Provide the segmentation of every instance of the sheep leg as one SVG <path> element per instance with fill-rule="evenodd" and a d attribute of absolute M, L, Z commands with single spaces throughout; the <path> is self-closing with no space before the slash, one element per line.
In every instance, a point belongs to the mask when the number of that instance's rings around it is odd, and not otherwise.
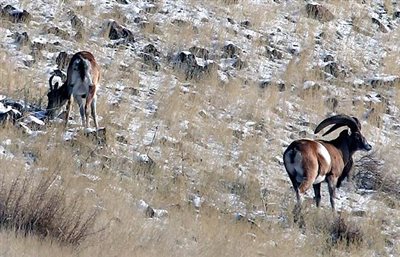
<path fill-rule="evenodd" d="M 320 207 L 321 197 L 320 188 L 321 190 L 321 183 L 317 183 L 319 184 L 314 184 L 313 186 L 315 197 L 315 199 L 317 207 Z"/>

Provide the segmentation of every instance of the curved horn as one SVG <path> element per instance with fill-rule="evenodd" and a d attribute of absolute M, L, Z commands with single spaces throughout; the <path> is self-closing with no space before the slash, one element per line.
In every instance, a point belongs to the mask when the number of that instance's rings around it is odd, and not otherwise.
<path fill-rule="evenodd" d="M 327 135 L 337 129 L 343 126 L 345 126 L 345 125 L 338 123 L 333 126 L 322 135 L 323 136 Z M 361 124 L 358 119 L 359 118 L 357 118 L 353 116 L 350 118 L 354 119 L 354 120 L 359 131 L 361 130 Z M 353 130 L 354 129 L 350 130 L 353 131 Z M 348 126 L 351 128 L 349 125 Z"/>
<path fill-rule="evenodd" d="M 67 77 L 64 72 L 59 69 L 55 70 L 53 72 L 54 75 L 60 77 L 63 83 L 64 83 Z"/>
<path fill-rule="evenodd" d="M 352 117 L 355 121 L 357 125 L 359 131 L 360 129 L 361 131 L 361 124 L 358 119 L 359 118 L 357 118 L 353 116 Z"/>
<path fill-rule="evenodd" d="M 56 82 L 53 86 L 53 83 L 52 82 L 55 75 L 54 73 L 49 79 L 49 86 L 51 91 L 56 90 L 58 87 L 58 82 Z"/>
<path fill-rule="evenodd" d="M 316 134 L 326 127 L 330 125 L 335 124 L 328 131 L 323 134 L 323 136 L 324 136 L 343 126 L 348 126 L 352 132 L 361 130 L 361 125 L 358 119 L 357 118 L 348 116 L 349 115 L 339 114 L 341 115 L 336 115 L 328 118 L 322 121 L 316 128 L 314 132 Z"/>

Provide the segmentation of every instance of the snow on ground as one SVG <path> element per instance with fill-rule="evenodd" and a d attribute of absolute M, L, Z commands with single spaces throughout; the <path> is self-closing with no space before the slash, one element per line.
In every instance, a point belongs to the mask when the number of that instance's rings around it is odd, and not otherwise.
<path fill-rule="evenodd" d="M 364 18 L 356 19 L 337 6 L 327 4 L 338 18 L 326 23 L 307 18 L 299 1 L 276 1 L 272 3 L 265 1 L 252 1 L 243 7 L 233 6 L 222 10 L 213 4 L 193 1 L 132 1 L 125 5 L 109 1 L 74 1 L 73 7 L 62 1 L 50 1 L 22 2 L 14 0 L 6 3 L 33 13 L 34 19 L 28 24 L 0 26 L 0 32 L 4 35 L 0 40 L 1 46 L 22 69 L 36 69 L 36 83 L 45 89 L 51 70 L 56 68 L 55 59 L 60 51 L 74 52 L 80 49 L 88 49 L 94 51 L 106 74 L 103 80 L 99 94 L 109 105 L 126 103 L 126 113 L 110 112 L 113 122 L 121 126 L 117 133 L 126 137 L 129 143 L 124 145 L 130 157 L 136 156 L 139 161 L 146 162 L 148 148 L 157 162 L 163 163 L 165 172 L 178 169 L 180 158 L 158 146 L 153 146 L 155 141 L 164 141 L 177 146 L 203 120 L 202 116 L 209 117 L 215 129 L 224 125 L 238 137 L 227 147 L 211 135 L 192 142 L 199 156 L 213 156 L 207 163 L 218 173 L 224 173 L 224 167 L 232 168 L 238 180 L 252 176 L 258 177 L 261 187 L 278 193 L 284 180 L 286 192 L 290 190 L 290 184 L 282 165 L 281 155 L 287 145 L 301 133 L 312 135 L 312 128 L 325 114 L 311 107 L 297 93 L 320 87 L 321 92 L 325 92 L 322 102 L 331 97 L 339 100 L 339 110 L 343 111 L 350 105 L 349 113 L 357 113 L 351 103 L 361 101 L 367 107 L 361 114 L 368 116 L 370 110 L 386 101 L 389 106 L 389 112 L 381 114 L 382 122 L 380 129 L 369 124 L 367 117 L 363 121 L 367 136 L 376 148 L 391 143 L 399 152 L 399 146 L 393 142 L 393 134 L 399 134 L 400 129 L 392 131 L 390 127 L 399 126 L 397 102 L 392 82 L 398 80 L 397 74 L 383 74 L 384 60 L 388 55 L 399 52 L 398 37 L 399 19 L 393 18 L 383 9 L 379 1 L 372 1 L 368 6 L 355 2 L 352 7 L 381 22 L 389 32 L 379 32 L 377 25 L 371 22 L 364 25 Z M 189 49 L 193 46 L 205 47 L 210 53 L 210 61 L 196 57 L 196 63 L 202 67 L 215 62 L 221 84 L 226 84 L 233 79 L 240 79 L 244 85 L 259 86 L 261 82 L 285 82 L 286 91 L 277 94 L 276 106 L 263 112 L 267 128 L 265 132 L 256 128 L 260 120 L 236 116 L 242 112 L 240 108 L 248 104 L 249 99 L 238 99 L 236 108 L 222 110 L 210 105 L 192 120 L 177 120 L 180 130 L 178 135 L 169 130 L 171 125 L 161 118 L 155 118 L 165 103 L 165 98 L 173 94 L 178 87 L 183 94 L 199 94 L 196 87 L 187 87 L 178 76 L 171 75 L 173 64 L 169 59 L 179 51 L 190 54 Z M 374 192 L 360 193 L 349 184 L 339 191 L 336 202 L 339 210 L 374 212 L 382 205 L 373 199 Z M 126 45 L 110 47 L 114 42 L 101 35 L 107 20 L 101 16 L 115 11 L 122 17 L 115 17 L 116 22 L 125 21 L 122 25 L 133 33 L 135 41 Z M 195 35 L 192 40 L 183 37 L 181 42 L 171 42 L 168 33 L 169 29 L 176 28 L 177 24 L 188 24 L 199 31 L 210 25 L 213 31 L 206 44 Z M 32 67 L 26 67 L 23 61 L 35 59 L 30 52 L 19 48 L 12 36 L 16 32 L 27 31 L 32 42 L 54 47 L 42 50 L 43 57 L 38 59 Z M 236 193 L 221 193 L 218 199 L 200 199 L 217 206 L 226 205 L 231 212 L 245 214 L 250 211 Z M 263 20 L 259 26 L 244 26 L 245 15 L 252 3 L 259 8 L 276 8 L 272 18 Z M 160 71 L 153 71 L 143 68 L 141 54 L 144 46 L 153 43 L 161 53 Z M 75 32 L 71 25 L 69 13 L 72 9 L 81 10 L 76 13 L 87 29 L 87 39 L 80 43 L 72 39 Z M 266 155 L 243 158 L 245 140 L 262 135 L 257 147 Z M 345 75 L 323 72 L 322 77 L 307 78 L 306 73 L 315 70 L 319 70 L 331 64 Z M 146 24 L 154 23 L 161 32 L 147 35 L 134 20 L 138 18 Z M 137 80 L 129 78 L 120 79 L 110 70 L 121 67 L 136 74 Z M 71 33 L 67 40 L 45 31 L 52 25 Z M 223 56 L 223 48 L 230 44 L 239 48 L 233 57 Z M 0 156 L 13 158 L 7 149 L 7 144 L 1 143 Z M 323 208 L 329 208 L 328 190 L 322 190 Z M 235 58 L 239 58 L 247 64 L 241 69 L 234 68 Z M 192 166 L 193 184 L 196 185 L 197 174 L 204 171 Z M 65 140 L 71 140 L 75 135 L 69 130 L 64 136 Z M 260 99 L 259 108 L 266 108 L 265 99 Z M 288 76 L 288 71 L 292 65 L 297 65 Z M 126 92 L 133 89 L 137 93 L 131 94 Z M 250 22 L 258 20 L 250 15 Z M 199 207 L 199 195 L 195 205 Z M 312 193 L 305 198 L 313 198 Z M 103 117 L 109 114 L 99 113 Z M 365 87 L 369 90 L 357 89 Z"/>

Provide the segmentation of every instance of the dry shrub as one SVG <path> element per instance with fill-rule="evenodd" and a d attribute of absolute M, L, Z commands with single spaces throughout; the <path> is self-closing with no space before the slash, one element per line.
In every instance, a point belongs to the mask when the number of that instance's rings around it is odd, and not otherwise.
<path fill-rule="evenodd" d="M 353 179 L 357 188 L 371 190 L 377 190 L 391 195 L 400 196 L 400 179 L 391 173 L 385 173 L 383 166 L 383 162 L 376 157 L 376 153 L 372 152 L 361 157 L 355 164 L 355 171 Z"/>
<path fill-rule="evenodd" d="M 77 196 L 67 199 L 65 190 L 59 185 L 59 176 L 57 172 L 47 174 L 25 174 L 21 173 L 8 179 L 4 173 L 0 181 L 0 227 L 4 229 L 13 230 L 26 236 L 30 234 L 38 235 L 42 238 L 48 238 L 52 240 L 58 241 L 62 244 L 78 245 L 89 235 L 96 219 L 97 213 L 83 208 L 84 204 L 81 198 Z"/>
<path fill-rule="evenodd" d="M 337 216 L 331 223 L 329 227 L 329 232 L 331 241 L 333 245 L 340 243 L 344 243 L 348 247 L 352 245 L 359 246 L 363 241 L 363 232 L 361 228 L 354 222 L 345 219 L 341 216 Z"/>
<path fill-rule="evenodd" d="M 336 214 L 331 212 L 331 210 L 321 211 L 322 210 L 314 209 L 301 210 L 300 221 L 304 223 L 300 227 L 308 236 L 312 241 L 315 240 L 319 243 L 315 250 L 318 251 L 322 251 L 328 255 L 338 250 L 342 251 L 351 252 L 360 248 L 369 240 L 369 236 L 366 233 L 365 227 L 360 225 L 358 221 L 349 216 L 345 213 Z"/>

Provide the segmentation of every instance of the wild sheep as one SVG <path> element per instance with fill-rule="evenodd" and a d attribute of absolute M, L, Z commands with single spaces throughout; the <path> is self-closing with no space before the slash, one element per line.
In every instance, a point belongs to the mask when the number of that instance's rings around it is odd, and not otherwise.
<path fill-rule="evenodd" d="M 89 124 L 88 107 L 90 106 L 93 119 L 97 132 L 98 128 L 96 105 L 97 96 L 96 93 L 99 87 L 100 73 L 100 68 L 92 53 L 86 51 L 82 51 L 74 54 L 69 64 L 67 71 L 67 76 L 66 80 L 60 88 L 57 81 L 53 86 L 52 81 L 55 75 L 54 73 L 49 79 L 50 89 L 47 95 L 48 99 L 47 114 L 50 118 L 54 118 L 60 108 L 67 102 L 67 111 L 65 125 L 66 127 L 68 122 L 73 99 L 75 99 L 79 107 L 83 127 L 88 128 Z M 83 98 L 87 98 L 85 104 L 83 102 Z"/>
<path fill-rule="evenodd" d="M 343 126 L 347 126 L 351 129 L 342 131 L 336 139 L 330 141 L 320 140 L 302 139 L 294 141 L 288 146 L 283 155 L 285 168 L 293 185 L 296 194 L 298 205 L 301 201 L 299 193 L 303 194 L 313 185 L 317 207 L 320 207 L 321 198 L 320 189 L 322 181 L 327 181 L 329 190 L 331 207 L 335 210 L 334 196 L 335 198 L 335 189 L 348 174 L 352 167 L 353 161 L 352 157 L 355 152 L 359 150 L 369 151 L 372 147 L 361 133 L 361 125 L 357 118 L 344 115 L 336 115 L 323 120 L 316 128 L 314 133 L 317 133 L 329 125 L 333 125 L 324 135 L 328 134 Z"/>

